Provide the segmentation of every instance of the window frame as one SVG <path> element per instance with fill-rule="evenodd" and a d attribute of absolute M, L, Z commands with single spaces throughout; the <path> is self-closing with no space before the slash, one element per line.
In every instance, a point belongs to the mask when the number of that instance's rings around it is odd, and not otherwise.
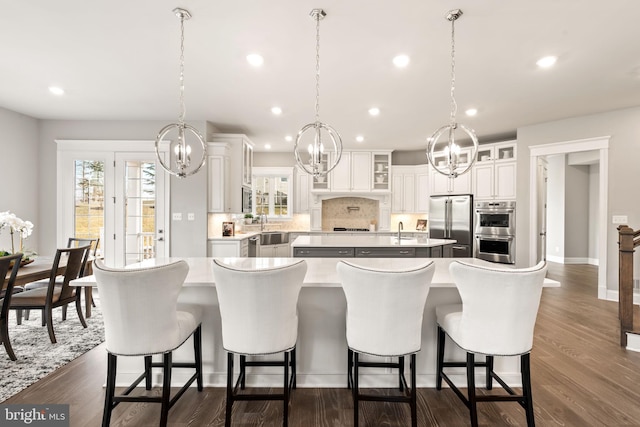
<path fill-rule="evenodd" d="M 252 208 L 252 214 L 257 216 L 257 201 L 256 190 L 258 179 L 263 178 L 287 178 L 287 215 L 275 215 L 275 180 L 270 180 L 269 197 L 269 212 L 266 216 L 270 219 L 279 220 L 293 220 L 293 189 L 294 167 L 254 167 L 252 171 L 252 200 L 254 200 Z"/>

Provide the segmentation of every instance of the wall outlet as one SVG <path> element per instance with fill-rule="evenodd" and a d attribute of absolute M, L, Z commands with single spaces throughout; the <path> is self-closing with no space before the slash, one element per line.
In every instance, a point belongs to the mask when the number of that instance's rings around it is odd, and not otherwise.
<path fill-rule="evenodd" d="M 182 213 L 173 213 L 172 215 L 172 219 L 175 221 L 181 221 L 182 219 Z"/>
<path fill-rule="evenodd" d="M 194 221 L 195 219 L 195 214 L 193 213 L 188 213 L 187 216 L 188 221 Z"/>
<path fill-rule="evenodd" d="M 625 215 L 613 215 L 612 218 L 612 223 L 615 224 L 627 224 L 628 222 L 628 217 Z"/>

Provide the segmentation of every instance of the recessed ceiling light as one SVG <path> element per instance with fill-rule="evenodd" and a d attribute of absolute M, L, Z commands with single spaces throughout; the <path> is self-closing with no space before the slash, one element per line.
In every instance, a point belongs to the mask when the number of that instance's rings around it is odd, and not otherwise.
<path fill-rule="evenodd" d="M 285 135 L 285 140 L 289 142 L 291 142 L 293 139 L 293 137 L 289 135 L 287 135 L 286 137 Z"/>
<path fill-rule="evenodd" d="M 246 58 L 249 64 L 255 67 L 259 67 L 263 65 L 264 61 L 263 57 L 261 55 L 257 54 L 248 54 Z"/>
<path fill-rule="evenodd" d="M 465 113 L 468 116 L 473 116 L 477 115 L 478 110 L 475 108 L 470 108 L 466 110 Z"/>
<path fill-rule="evenodd" d="M 64 90 L 63 89 L 59 87 L 52 86 L 48 88 L 51 93 L 59 96 L 64 94 Z"/>
<path fill-rule="evenodd" d="M 279 107 L 275 106 L 271 108 L 271 112 L 275 115 L 280 115 L 282 113 L 282 109 Z"/>
<path fill-rule="evenodd" d="M 380 113 L 380 109 L 376 107 L 373 107 L 368 110 L 368 111 L 370 115 L 374 116 L 378 116 Z"/>
<path fill-rule="evenodd" d="M 535 63 L 541 68 L 548 68 L 554 65 L 556 62 L 558 58 L 555 56 L 547 56 L 542 58 L 541 58 Z"/>
<path fill-rule="evenodd" d="M 357 142 L 362 142 L 364 141 L 364 137 L 360 135 L 357 135 L 359 136 L 355 136 L 357 137 L 355 138 Z"/>
<path fill-rule="evenodd" d="M 403 68 L 407 66 L 409 64 L 410 60 L 410 59 L 407 55 L 401 54 L 393 58 L 393 62 L 395 66 L 399 68 Z"/>
<path fill-rule="evenodd" d="M 271 145 L 269 144 L 265 144 L 264 147 L 265 149 L 269 150 L 271 149 Z"/>

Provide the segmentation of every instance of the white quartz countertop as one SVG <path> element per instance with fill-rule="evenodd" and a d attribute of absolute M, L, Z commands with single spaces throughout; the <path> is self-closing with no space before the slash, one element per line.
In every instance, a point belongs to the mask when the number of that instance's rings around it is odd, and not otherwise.
<path fill-rule="evenodd" d="M 257 235 L 261 235 L 261 234 L 260 230 L 256 232 L 251 232 L 237 233 L 233 236 L 220 236 L 218 237 L 208 238 L 208 240 L 217 241 L 238 241 L 246 239 Z"/>
<path fill-rule="evenodd" d="M 218 258 L 225 263 L 246 269 L 258 270 L 272 268 L 298 262 L 304 259 L 307 263 L 307 272 L 304 279 L 303 287 L 342 287 L 335 268 L 340 258 Z M 412 269 L 431 262 L 435 262 L 436 268 L 431 287 L 440 288 L 456 287 L 449 274 L 449 263 L 457 261 L 461 261 L 472 264 L 507 270 L 513 267 L 472 258 L 374 258 L 349 258 L 344 261 L 361 266 L 385 270 L 395 270 Z M 129 268 L 151 267 L 165 264 L 183 259 L 189 264 L 190 269 L 184 283 L 185 287 L 193 286 L 204 287 L 215 286 L 215 278 L 213 272 L 213 258 L 155 258 L 127 266 Z M 95 277 L 91 275 L 70 282 L 74 286 L 96 286 Z M 559 287 L 560 283 L 550 279 L 545 279 L 544 287 Z"/>
<path fill-rule="evenodd" d="M 377 236 L 373 235 L 369 236 L 347 236 L 339 235 L 317 236 L 299 236 L 291 243 L 291 247 L 387 247 L 391 247 L 395 248 L 400 246 L 405 247 L 433 247 L 451 244 L 455 244 L 457 240 L 441 239 L 434 239 L 425 237 L 415 238 L 407 238 L 403 237 L 399 242 L 396 236 Z"/>

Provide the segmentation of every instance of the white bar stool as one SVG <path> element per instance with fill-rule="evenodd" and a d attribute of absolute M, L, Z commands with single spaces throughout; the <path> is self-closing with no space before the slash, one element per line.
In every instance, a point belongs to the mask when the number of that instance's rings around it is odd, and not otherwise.
<path fill-rule="evenodd" d="M 177 299 L 189 269 L 188 264 L 182 260 L 161 266 L 141 269 L 114 269 L 106 267 L 101 260 L 95 260 L 94 273 L 100 297 L 105 329 L 105 338 L 108 355 L 107 378 L 102 426 L 109 426 L 113 409 L 121 402 L 161 402 L 160 426 L 166 426 L 169 411 L 192 383 L 197 380 L 198 392 L 203 390 L 201 339 L 201 311 L 191 306 L 185 311 L 178 311 Z M 115 396 L 117 356 L 144 356 L 145 370 L 121 395 Z M 162 396 L 130 396 L 130 394 L 144 378 L 146 391 L 152 388 L 151 368 L 163 368 Z M 172 368 L 190 368 L 196 371 L 181 389 L 171 398 L 171 380 Z M 183 344 L 193 334 L 194 363 L 173 363 L 172 352 Z M 163 362 L 152 362 L 153 354 L 162 354 Z"/>
<path fill-rule="evenodd" d="M 380 270 L 363 267 L 341 260 L 337 265 L 337 271 L 347 300 L 346 333 L 348 348 L 348 382 L 352 390 L 354 402 L 354 426 L 358 427 L 359 411 L 359 401 L 380 401 L 409 403 L 411 410 L 411 426 L 417 426 L 416 392 L 416 353 L 421 350 L 423 315 L 426 299 L 435 269 L 433 261 L 409 270 Z M 383 396 L 360 393 L 358 379 L 359 367 L 377 367 L 398 369 L 400 391 L 409 389 L 409 393 L 402 396 Z M 398 357 L 398 363 L 380 362 L 363 362 L 359 360 L 359 353 L 382 357 Z M 404 374 L 404 359 L 405 355 L 410 355 L 411 386 L 408 388 Z"/>
<path fill-rule="evenodd" d="M 307 268 L 306 261 L 302 260 L 280 267 L 253 269 L 245 269 L 226 264 L 214 258 L 213 269 L 221 316 L 222 336 L 223 346 L 227 353 L 227 390 L 225 426 L 231 426 L 233 402 L 243 400 L 283 400 L 283 426 L 288 426 L 288 409 L 291 388 L 295 388 L 296 365 L 295 354 L 298 327 L 297 302 Z M 283 394 L 241 394 L 238 389 L 245 389 L 247 366 L 257 367 L 272 366 L 284 367 Z M 247 361 L 246 356 L 268 355 L 284 352 L 284 361 Z M 240 372 L 234 387 L 233 382 L 234 354 L 240 354 Z M 289 368 L 291 368 L 291 376 L 289 379 Z"/>
<path fill-rule="evenodd" d="M 478 426 L 477 402 L 496 401 L 516 401 L 525 409 L 528 427 L 535 426 L 530 375 L 530 353 L 533 342 L 533 334 L 547 265 L 543 261 L 531 268 L 519 269 L 503 269 L 479 266 L 456 261 L 450 264 L 450 273 L 458 288 L 463 303 L 436 307 L 438 329 L 436 389 L 441 389 L 443 379 L 470 410 L 471 426 Z M 520 356 L 522 383 L 522 394 L 518 394 L 493 371 L 494 356 Z M 507 391 L 508 395 L 476 396 L 475 367 L 486 367 L 486 388 L 490 391 L 494 379 Z M 445 335 L 449 336 L 453 342 L 467 353 L 466 362 L 444 362 Z M 443 370 L 449 367 L 465 367 L 467 374 L 467 398 L 454 384 Z M 486 355 L 486 362 L 475 362 L 475 354 Z"/>

